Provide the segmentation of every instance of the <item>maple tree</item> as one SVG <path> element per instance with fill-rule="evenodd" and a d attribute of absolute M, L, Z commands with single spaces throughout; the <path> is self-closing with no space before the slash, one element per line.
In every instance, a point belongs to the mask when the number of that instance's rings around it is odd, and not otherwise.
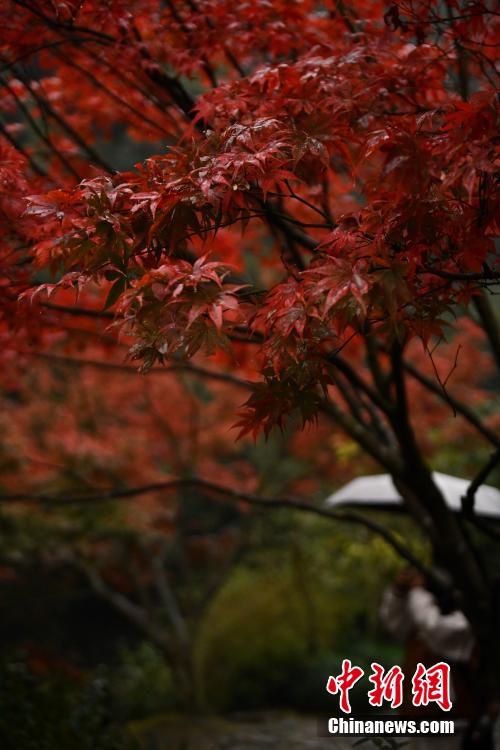
<path fill-rule="evenodd" d="M 394 3 L 360 0 L 353 4 L 251 0 L 237 5 L 221 0 L 58 1 L 1 0 L 1 128 L 1 334 L 6 388 L 12 388 L 33 352 L 52 361 L 74 358 L 121 368 L 125 349 L 144 374 L 162 367 L 228 382 L 251 391 L 235 422 L 242 436 L 294 424 L 297 413 L 303 424 L 316 420 L 339 427 L 379 466 L 391 474 L 409 510 L 450 571 L 480 645 L 487 690 L 497 694 L 500 654 L 496 636 L 499 620 L 496 585 L 470 529 L 487 536 L 496 533 L 474 515 L 474 494 L 499 461 L 500 443 L 487 376 L 500 364 L 499 325 L 489 297 L 500 277 L 496 248 L 498 186 L 495 179 L 498 118 L 495 61 L 499 14 L 487 0 L 403 0 Z M 495 452 L 475 473 L 460 519 L 449 511 L 430 471 L 429 425 L 440 426 L 455 413 L 451 435 L 476 433 Z M 127 149 L 134 142 L 149 143 L 149 158 L 118 172 L 105 148 L 119 133 Z M 180 479 L 252 503 L 267 502 L 245 486 L 222 486 L 198 468 L 198 478 Z M 172 471 L 168 480 L 88 493 L 88 499 L 138 495 L 177 483 Z M 372 528 L 403 552 L 402 545 L 372 522 Z M 29 487 L 15 489 L 17 497 L 29 498 Z"/>

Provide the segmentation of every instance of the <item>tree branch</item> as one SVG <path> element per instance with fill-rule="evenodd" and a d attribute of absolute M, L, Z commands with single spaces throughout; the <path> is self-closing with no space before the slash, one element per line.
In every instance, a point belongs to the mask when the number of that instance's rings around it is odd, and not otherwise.
<path fill-rule="evenodd" d="M 164 565 L 165 563 L 163 554 L 158 554 L 152 556 L 152 570 L 155 583 L 161 602 L 179 642 L 186 646 L 190 643 L 190 637 L 186 622 L 181 612 L 167 578 Z"/>
<path fill-rule="evenodd" d="M 107 163 L 80 135 L 67 121 L 58 111 L 54 109 L 44 96 L 40 96 L 31 85 L 26 76 L 18 73 L 18 76 L 26 89 L 31 95 L 42 111 L 45 111 L 61 128 L 69 137 L 87 156 L 90 162 L 94 164 L 110 174 L 113 174 L 113 169 Z"/>
<path fill-rule="evenodd" d="M 103 578 L 96 569 L 87 563 L 72 557 L 69 561 L 85 574 L 89 582 L 96 594 L 107 601 L 118 611 L 122 614 L 140 630 L 151 638 L 152 641 L 165 649 L 169 647 L 168 639 L 165 636 L 164 632 L 157 627 L 150 619 L 147 612 L 140 606 L 132 602 L 129 598 L 106 584 Z"/>
<path fill-rule="evenodd" d="M 49 137 L 45 135 L 28 109 L 6 79 L 0 75 L 0 84 L 4 86 L 16 103 L 19 109 L 23 114 L 32 129 L 53 154 L 57 157 L 68 173 L 72 175 L 77 181 L 81 181 L 81 176 L 60 150 L 55 146 Z"/>
<path fill-rule="evenodd" d="M 27 161 L 30 165 L 31 169 L 37 174 L 42 177 L 47 177 L 48 175 L 46 171 L 40 166 L 37 163 L 24 149 L 14 138 L 3 124 L 0 121 L 0 132 L 3 136 Z"/>
<path fill-rule="evenodd" d="M 473 300 L 484 330 L 486 334 L 498 368 L 500 371 L 500 325 L 497 317 L 485 293 L 481 291 Z"/>
<path fill-rule="evenodd" d="M 382 394 L 377 393 L 358 373 L 345 359 L 337 354 L 330 354 L 327 358 L 331 364 L 338 368 L 355 389 L 359 389 L 369 398 L 372 403 L 380 409 L 383 413 L 387 413 L 391 408 L 391 404 L 386 400 Z"/>
<path fill-rule="evenodd" d="M 175 372 L 184 372 L 214 380 L 230 383 L 244 389 L 251 389 L 252 383 L 229 373 L 220 372 L 197 366 L 187 362 L 181 362 L 163 367 L 153 367 L 147 373 L 160 374 L 169 374 Z M 48 361 L 54 362 L 73 367 L 81 367 L 88 366 L 108 371 L 117 371 L 139 376 L 139 372 L 135 366 L 90 359 L 74 358 L 69 356 L 38 352 L 32 352 L 28 351 L 23 354 Z"/>
<path fill-rule="evenodd" d="M 114 320 L 117 316 L 112 312 L 104 310 L 96 310 L 94 309 L 60 305 L 48 302 L 42 302 L 41 307 L 58 312 L 74 316 L 92 317 L 109 320 Z"/>
<path fill-rule="evenodd" d="M 470 541 L 445 501 L 442 493 L 434 480 L 417 442 L 408 414 L 408 405 L 403 364 L 403 345 L 396 341 L 393 345 L 391 355 L 393 381 L 396 395 L 396 409 L 388 415 L 395 434 L 399 442 L 404 469 L 397 485 L 417 521 L 420 514 L 419 509 L 423 509 L 433 521 L 433 527 L 430 531 L 435 552 L 439 551 L 444 558 L 457 587 L 464 595 L 468 615 L 480 628 L 482 619 L 487 615 L 488 603 L 488 584 L 483 575 L 483 567 L 478 560 L 478 550 L 471 545 Z"/>
<path fill-rule="evenodd" d="M 58 54 L 54 55 L 64 64 L 78 71 L 92 82 L 96 88 L 100 89 L 119 105 L 127 109 L 141 121 L 148 123 L 158 131 L 165 137 L 170 138 L 170 133 L 161 125 L 146 115 L 145 113 L 138 110 L 132 105 L 106 86 L 100 81 L 89 71 L 75 61 L 63 55 Z"/>
<path fill-rule="evenodd" d="M 43 506 L 63 507 L 97 502 L 98 503 L 128 499 L 154 492 L 177 490 L 183 488 L 196 487 L 237 502 L 241 502 L 257 507 L 271 509 L 286 509 L 310 514 L 330 520 L 356 524 L 364 527 L 381 537 L 396 551 L 398 555 L 423 572 L 429 572 L 417 558 L 387 529 L 375 521 L 355 512 L 347 511 L 333 511 L 320 506 L 316 506 L 292 497 L 268 498 L 251 493 L 240 491 L 206 480 L 195 478 L 187 478 L 153 483 L 134 488 L 110 490 L 101 492 L 77 495 L 47 495 L 24 493 L 0 495 L 0 503 L 34 502 Z"/>
<path fill-rule="evenodd" d="M 472 516 L 474 512 L 474 507 L 475 495 L 480 486 L 484 483 L 491 472 L 500 461 L 500 446 L 490 457 L 487 463 L 482 468 L 470 484 L 465 495 L 461 498 L 462 510 L 468 516 Z"/>
<path fill-rule="evenodd" d="M 407 361 L 403 361 L 403 368 L 415 379 L 419 382 L 428 390 L 432 392 L 442 400 L 446 401 L 456 413 L 460 415 L 473 426 L 491 443 L 495 446 L 500 447 L 500 437 L 492 430 L 485 425 L 479 417 L 465 404 L 459 401 L 450 395 L 448 391 L 444 392 L 442 388 L 430 378 L 423 374 Z"/>

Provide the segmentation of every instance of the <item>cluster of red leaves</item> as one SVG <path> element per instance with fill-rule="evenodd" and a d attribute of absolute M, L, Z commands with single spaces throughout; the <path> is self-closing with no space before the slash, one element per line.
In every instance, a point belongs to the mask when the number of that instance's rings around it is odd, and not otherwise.
<path fill-rule="evenodd" d="M 130 352 L 133 358 L 144 360 L 143 369 L 149 369 L 155 361 L 178 353 L 186 357 L 192 357 L 202 346 L 209 355 L 219 347 L 229 348 L 231 342 L 222 330 L 224 319 L 227 329 L 229 316 L 235 325 L 240 319 L 237 293 L 243 285 L 222 283 L 228 271 L 222 263 L 208 262 L 204 256 L 192 263 L 182 260 L 169 264 L 165 264 L 143 276 L 124 301 L 125 317 L 133 336 L 139 339 Z"/>
<path fill-rule="evenodd" d="M 7 142 L 0 140 L 0 345 L 5 359 L 15 359 L 15 352 L 40 340 L 44 335 L 36 310 L 18 305 L 19 297 L 31 287 L 33 276 L 31 261 L 31 250 L 33 242 L 39 238 L 39 232 L 36 222 L 25 214 L 27 203 L 26 197 L 32 188 L 37 185 L 37 180 L 29 181 L 26 166 L 26 159 Z"/>
<path fill-rule="evenodd" d="M 33 248 L 36 265 L 56 275 L 56 286 L 70 287 L 95 282 L 103 289 L 103 306 L 115 309 L 134 340 L 130 354 L 147 368 L 170 357 L 191 357 L 203 347 L 210 354 L 242 336 L 262 344 L 255 362 L 263 378 L 242 421 L 243 430 L 279 424 L 298 404 L 306 420 L 316 413 L 323 392 L 332 384 L 332 357 L 353 337 L 362 336 L 368 323 L 383 342 L 419 336 L 426 345 L 433 336 L 443 336 L 443 320 L 457 304 L 467 304 L 480 282 L 500 273 L 493 245 L 498 188 L 494 178 L 498 110 L 491 79 L 492 43 L 499 19 L 484 3 L 448 3 L 449 15 L 443 19 L 437 3 L 415 0 L 387 6 L 361 1 L 351 10 L 326 11 L 313 2 L 250 1 L 236 5 L 219 0 L 173 4 L 148 0 L 65 2 L 43 10 L 29 3 L 4 2 L 1 8 L 7 29 L 1 52 L 12 68 L 38 45 L 43 76 L 10 78 L 3 90 L 3 107 L 54 120 L 54 133 L 42 139 L 40 155 L 28 149 L 29 159 L 47 158 L 56 187 L 48 191 L 25 190 L 31 202 L 23 221 L 43 221 L 43 235 Z M 132 171 L 110 175 L 94 142 L 121 126 L 149 141 L 162 137 L 168 148 Z M 242 261 L 237 274 L 227 272 L 227 248 L 217 246 L 218 233 L 229 227 L 244 231 L 262 225 L 262 240 L 256 232 L 249 251 L 258 257 L 262 242 L 274 256 L 265 289 L 250 283 Z M 178 74 L 196 77 L 202 92 L 196 101 Z M 232 230 L 229 255 L 241 257 L 245 242 Z M 454 90 L 450 78 L 465 88 L 464 64 L 476 92 Z M 14 21 L 5 17 L 16 6 Z"/>

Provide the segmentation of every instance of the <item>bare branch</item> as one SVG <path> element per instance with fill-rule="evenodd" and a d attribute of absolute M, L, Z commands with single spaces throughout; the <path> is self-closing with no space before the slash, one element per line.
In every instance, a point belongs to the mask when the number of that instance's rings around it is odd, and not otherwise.
<path fill-rule="evenodd" d="M 41 305 L 44 308 L 74 316 L 94 317 L 109 320 L 114 320 L 117 316 L 112 312 L 104 310 L 98 310 L 73 306 L 60 305 L 49 302 L 42 302 Z"/>
<path fill-rule="evenodd" d="M 160 124 L 146 115 L 144 112 L 141 112 L 128 102 L 106 86 L 89 71 L 74 60 L 62 55 L 57 54 L 56 56 L 60 61 L 78 71 L 90 80 L 94 85 L 105 93 L 113 100 L 122 107 L 127 109 L 142 121 L 147 123 L 153 127 L 165 137 L 170 138 L 170 133 Z"/>
<path fill-rule="evenodd" d="M 64 167 L 76 180 L 80 181 L 81 177 L 73 166 L 59 149 L 55 145 L 51 140 L 41 129 L 38 124 L 20 98 L 4 77 L 0 75 L 0 84 L 4 86 L 16 103 L 19 109 L 23 114 L 32 129 L 36 134 L 46 145 L 53 154 L 57 157 Z"/>
<path fill-rule="evenodd" d="M 83 367 L 88 366 L 108 371 L 115 371 L 143 377 L 135 366 L 129 365 L 90 359 L 77 358 L 61 355 L 47 353 L 26 351 L 24 354 L 45 360 L 54 362 L 73 367 Z M 241 388 L 251 389 L 252 383 L 231 374 L 200 367 L 187 362 L 180 362 L 164 367 L 154 367 L 149 370 L 147 374 L 170 374 L 174 372 L 184 372 L 214 380 L 231 383 Z"/>
<path fill-rule="evenodd" d="M 107 601 L 118 611 L 137 627 L 137 628 L 150 637 L 153 642 L 159 645 L 163 648 L 168 648 L 168 640 L 165 635 L 165 633 L 152 622 L 147 612 L 141 607 L 133 602 L 125 595 L 107 585 L 104 579 L 95 568 L 84 561 L 72 558 L 70 562 L 85 574 L 95 593 Z"/>
<path fill-rule="evenodd" d="M 467 405 L 450 395 L 448 391 L 444 392 L 438 384 L 423 374 L 409 362 L 405 360 L 403 364 L 404 369 L 427 389 L 449 404 L 454 411 L 465 419 L 473 426 L 491 443 L 496 446 L 500 446 L 500 437 L 492 430 L 484 424 L 477 414 L 474 413 Z"/>
<path fill-rule="evenodd" d="M 197 487 L 232 500 L 267 509 L 284 509 L 307 513 L 331 520 L 355 524 L 363 526 L 384 539 L 397 553 L 401 557 L 421 571 L 428 573 L 422 563 L 409 550 L 406 545 L 402 543 L 387 529 L 375 521 L 355 512 L 330 510 L 320 506 L 316 506 L 292 497 L 268 498 L 220 485 L 210 481 L 196 478 L 189 478 L 153 483 L 139 487 L 104 491 L 103 492 L 78 495 L 40 495 L 25 493 L 0 495 L 0 503 L 34 502 L 42 506 L 62 507 L 95 502 L 99 503 L 122 499 L 129 499 L 153 492 L 170 491 L 188 487 Z"/>
<path fill-rule="evenodd" d="M 27 161 L 30 165 L 31 169 L 38 175 L 43 177 L 47 177 L 47 173 L 24 149 L 14 138 L 4 125 L 0 121 L 0 132 L 3 136 Z"/>
<path fill-rule="evenodd" d="M 165 571 L 165 564 L 164 555 L 160 553 L 152 556 L 152 568 L 155 584 L 159 594 L 162 604 L 174 631 L 180 643 L 187 645 L 190 640 L 189 633 L 186 622 L 181 613 L 179 606 L 168 581 Z"/>
<path fill-rule="evenodd" d="M 18 77 L 39 106 L 41 111 L 46 112 L 66 133 L 73 142 L 77 144 L 80 148 L 87 156 L 91 162 L 110 174 L 114 171 L 99 154 L 80 135 L 68 122 L 49 102 L 46 97 L 40 95 L 30 83 L 26 76 L 18 73 Z M 39 88 L 43 91 L 43 87 Z"/>

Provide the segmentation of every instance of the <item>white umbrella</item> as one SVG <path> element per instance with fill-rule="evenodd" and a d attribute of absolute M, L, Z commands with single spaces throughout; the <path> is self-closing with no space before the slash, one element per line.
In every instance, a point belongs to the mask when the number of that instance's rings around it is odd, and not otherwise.
<path fill-rule="evenodd" d="M 353 505 L 376 509 L 392 509 L 403 505 L 403 501 L 389 474 L 380 474 L 360 477 L 353 480 L 327 498 L 325 504 L 331 507 L 336 507 L 346 505 Z M 433 477 L 450 508 L 456 512 L 461 512 L 461 499 L 465 494 L 470 484 L 469 480 L 437 472 L 433 472 Z M 494 518 L 500 518 L 500 490 L 487 485 L 481 485 L 475 494 L 474 509 L 478 516 Z"/>

